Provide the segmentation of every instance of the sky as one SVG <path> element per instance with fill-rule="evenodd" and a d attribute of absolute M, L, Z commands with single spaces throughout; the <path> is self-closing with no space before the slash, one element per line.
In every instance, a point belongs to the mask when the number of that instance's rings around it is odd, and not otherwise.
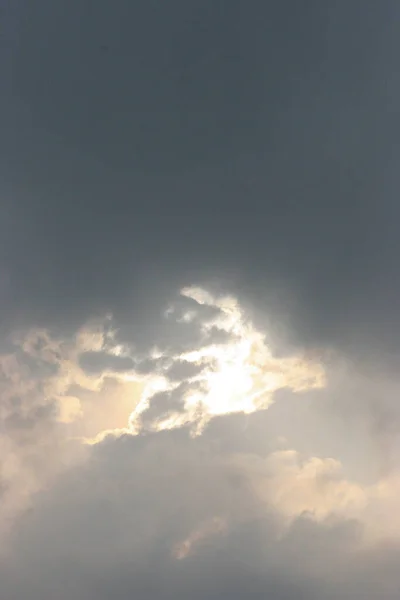
<path fill-rule="evenodd" d="M 400 271 L 398 134 L 400 93 L 400 8 L 395 0 L 248 0 L 114 0 L 35 0 L 2 0 L 0 26 L 0 594 L 6 600 L 140 600 L 199 599 L 338 600 L 352 598 L 392 600 L 398 599 L 400 547 L 400 406 Z"/>

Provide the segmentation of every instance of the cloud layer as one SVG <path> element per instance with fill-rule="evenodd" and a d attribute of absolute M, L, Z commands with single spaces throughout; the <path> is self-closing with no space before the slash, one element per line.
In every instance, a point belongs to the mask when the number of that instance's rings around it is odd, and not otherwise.
<path fill-rule="evenodd" d="M 0 593 L 6 600 L 207 598 L 254 598 L 319 600 L 397 598 L 400 526 L 397 507 L 399 487 L 399 257 L 398 204 L 399 8 L 395 0 L 345 2 L 237 0 L 104 1 L 20 0 L 2 6 L 0 46 Z"/>
<path fill-rule="evenodd" d="M 396 598 L 397 572 L 392 566 L 399 550 L 400 524 L 395 516 L 400 474 L 395 466 L 370 472 L 368 481 L 358 478 L 346 462 L 325 454 L 324 441 L 332 435 L 332 398 L 353 386 L 362 391 L 362 374 L 344 369 L 339 357 L 325 361 L 304 355 L 275 356 L 268 347 L 268 336 L 256 329 L 238 300 L 231 296 L 216 295 L 200 287 L 182 288 L 160 316 L 172 329 L 146 354 L 141 347 L 119 341 L 119 329 L 112 316 L 90 322 L 67 339 L 43 330 L 31 330 L 14 335 L 2 357 L 2 500 L 0 519 L 4 550 L 0 565 L 5 593 L 10 597 L 29 594 L 32 600 L 52 597 L 125 598 L 134 590 L 141 598 L 186 595 L 220 597 L 224 595 L 281 598 L 336 598 L 358 593 L 371 600 L 378 592 L 387 599 Z M 297 431 L 286 427 L 285 406 L 299 406 Z M 376 438 L 376 429 L 366 426 L 358 435 L 371 444 Z M 369 404 L 359 406 L 357 413 L 372 416 Z M 320 411 L 318 429 L 306 431 Z M 306 436 L 311 444 L 295 447 Z M 373 580 L 369 564 L 376 566 Z M 376 457 L 378 446 L 368 451 Z"/>

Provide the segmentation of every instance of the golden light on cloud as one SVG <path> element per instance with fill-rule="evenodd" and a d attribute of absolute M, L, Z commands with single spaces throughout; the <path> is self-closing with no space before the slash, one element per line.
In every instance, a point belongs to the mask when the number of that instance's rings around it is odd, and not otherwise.
<path fill-rule="evenodd" d="M 323 387 L 326 380 L 322 364 L 296 357 L 276 358 L 272 354 L 263 335 L 247 319 L 238 301 L 231 296 L 217 297 L 200 288 L 186 288 L 181 291 L 181 299 L 188 301 L 181 315 L 174 305 L 164 318 L 176 320 L 176 341 L 172 325 L 171 347 L 165 346 L 137 356 L 134 348 L 121 345 L 110 317 L 88 323 L 72 336 L 65 339 L 55 338 L 45 330 L 31 330 L 15 337 L 14 343 L 20 354 L 3 356 L 0 364 L 6 383 L 3 393 L 3 418 L 13 414 L 13 396 L 21 396 L 20 417 L 29 419 L 37 414 L 44 415 L 38 421 L 38 437 L 43 423 L 53 432 L 55 451 L 51 461 L 43 455 L 43 462 L 51 462 L 51 468 L 41 471 L 40 476 L 29 470 L 32 481 L 28 494 L 15 485 L 10 500 L 10 506 L 25 506 L 32 490 L 40 489 L 66 461 L 63 453 L 69 451 L 70 442 L 75 461 L 75 444 L 98 444 L 106 437 L 174 429 L 189 425 L 192 435 L 200 435 L 209 421 L 214 417 L 238 412 L 251 413 L 268 407 L 273 400 L 274 392 L 285 387 L 297 391 Z M 183 557 L 199 540 L 222 527 L 220 521 L 203 526 L 184 540 L 178 554 Z M 187 327 L 188 333 L 195 332 L 183 351 L 179 339 L 180 331 Z M 141 374 L 134 368 L 144 359 L 150 366 Z M 89 353 L 93 366 L 86 369 L 81 359 Z M 17 450 L 16 459 L 25 465 L 21 450 Z"/>
<path fill-rule="evenodd" d="M 58 419 L 59 422 L 68 424 L 73 422 L 83 415 L 82 407 L 79 398 L 72 396 L 62 396 L 57 399 L 58 401 L 58 406 L 59 410 Z"/>
<path fill-rule="evenodd" d="M 182 560 L 186 558 L 194 551 L 197 546 L 207 538 L 221 533 L 227 529 L 227 523 L 222 517 L 215 517 L 203 523 L 198 528 L 194 530 L 183 540 L 174 546 L 172 553 L 177 560 Z"/>
<path fill-rule="evenodd" d="M 331 458 L 310 457 L 303 461 L 295 450 L 282 450 L 274 453 L 266 459 L 265 470 L 268 480 L 265 490 L 268 502 L 290 521 L 304 513 L 308 513 L 318 520 L 322 520 L 334 513 L 350 518 L 355 516 L 365 509 L 367 502 L 367 497 L 364 489 L 359 485 L 346 479 L 342 472 L 342 466 L 340 462 Z"/>
<path fill-rule="evenodd" d="M 248 413 L 267 408 L 273 400 L 273 393 L 280 389 L 289 388 L 296 392 L 323 387 L 325 383 L 325 372 L 322 364 L 298 357 L 275 358 L 266 344 L 264 335 L 256 330 L 251 323 L 247 321 L 237 300 L 231 297 L 214 298 L 210 293 L 200 288 L 186 288 L 181 291 L 182 296 L 192 299 L 200 305 L 216 309 L 217 316 L 201 323 L 204 341 L 198 348 L 170 357 L 172 360 L 183 361 L 198 367 L 198 373 L 186 379 L 187 386 L 182 395 L 183 410 L 171 410 L 161 418 L 155 419 L 151 427 L 154 430 L 169 429 L 189 423 L 195 423 L 198 434 L 207 422 L 214 416 L 238 412 Z M 149 378 L 143 398 L 131 417 L 131 423 L 134 430 L 140 429 L 140 418 L 149 407 L 155 386 L 158 392 L 168 392 L 174 389 L 174 385 L 165 378 Z M 223 341 L 218 343 L 211 340 L 213 331 L 225 334 Z"/>
<path fill-rule="evenodd" d="M 176 318 L 178 339 L 181 327 L 197 327 L 200 335 L 190 348 L 178 353 L 167 348 L 153 350 L 144 358 L 157 365 L 145 375 L 139 375 L 132 369 L 128 372 L 107 370 L 97 373 L 86 372 L 80 364 L 79 357 L 86 352 L 126 358 L 135 364 L 134 349 L 120 345 L 109 315 L 102 321 L 94 320 L 80 330 L 69 341 L 53 339 L 47 331 L 30 331 L 18 342 L 29 356 L 54 366 L 54 373 L 42 382 L 42 388 L 48 398 L 56 398 L 58 405 L 58 421 L 69 426 L 71 436 L 93 441 L 102 439 L 104 432 L 128 430 L 135 435 L 144 428 L 148 431 L 157 431 L 190 425 L 194 434 L 199 434 L 212 417 L 240 412 L 247 414 L 267 408 L 273 402 L 274 392 L 287 387 L 295 392 L 324 387 L 325 373 L 322 363 L 294 356 L 279 358 L 273 356 L 266 342 L 265 335 L 256 329 L 247 318 L 237 299 L 231 296 L 215 296 L 200 287 L 188 287 L 181 290 L 181 299 L 188 301 L 189 307 L 177 315 L 173 304 L 165 313 L 165 318 Z M 168 368 L 183 364 L 189 366 L 188 374 L 176 380 L 168 376 Z"/>

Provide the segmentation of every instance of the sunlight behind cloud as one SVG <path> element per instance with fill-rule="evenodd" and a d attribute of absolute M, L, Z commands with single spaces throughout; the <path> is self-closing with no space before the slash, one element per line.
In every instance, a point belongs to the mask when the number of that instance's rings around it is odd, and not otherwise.
<path fill-rule="evenodd" d="M 200 435 L 211 419 L 217 416 L 241 412 L 247 414 L 266 408 L 273 402 L 274 393 L 283 387 L 296 391 L 324 387 L 325 373 L 322 364 L 297 357 L 276 358 L 272 354 L 262 333 L 256 330 L 246 317 L 237 299 L 230 296 L 215 296 L 200 288 L 184 288 L 177 301 L 163 317 L 168 320 L 169 338 L 146 352 L 136 350 L 134 338 L 131 345 L 121 344 L 112 318 L 108 315 L 102 320 L 93 320 L 69 337 L 60 338 L 45 330 L 34 329 L 14 334 L 12 353 L 0 355 L 0 368 L 2 376 L 2 396 L 1 417 L 7 425 L 7 453 L 26 475 L 21 479 L 7 461 L 7 491 L 0 516 L 17 514 L 28 504 L 31 494 L 43 487 L 71 460 L 81 455 L 79 447 L 98 444 L 108 436 L 132 435 L 188 427 L 192 435 Z M 44 429 L 48 432 L 46 445 L 41 441 Z M 3 510 L 7 499 L 8 510 Z"/>
<path fill-rule="evenodd" d="M 273 393 L 280 389 L 289 388 L 296 392 L 323 387 L 325 383 L 325 372 L 322 364 L 298 357 L 275 358 L 266 344 L 264 335 L 256 330 L 246 318 L 237 300 L 231 296 L 213 297 L 208 291 L 197 288 L 183 288 L 181 295 L 201 305 L 215 309 L 216 316 L 201 321 L 202 342 L 195 348 L 177 355 L 164 353 L 164 357 L 172 362 L 181 361 L 198 367 L 198 373 L 186 379 L 183 387 L 181 382 L 174 384 L 166 378 L 149 377 L 142 399 L 131 417 L 131 429 L 137 433 L 141 428 L 142 418 L 151 406 L 155 392 L 167 394 L 182 388 L 180 396 L 181 404 L 179 410 L 165 406 L 163 412 L 155 415 L 146 425 L 147 429 L 155 431 L 177 427 L 192 423 L 196 433 L 200 433 L 208 421 L 214 416 L 238 412 L 248 413 L 267 408 L 273 400 Z M 167 315 L 173 314 L 173 306 Z M 221 342 L 221 334 L 227 334 Z"/>

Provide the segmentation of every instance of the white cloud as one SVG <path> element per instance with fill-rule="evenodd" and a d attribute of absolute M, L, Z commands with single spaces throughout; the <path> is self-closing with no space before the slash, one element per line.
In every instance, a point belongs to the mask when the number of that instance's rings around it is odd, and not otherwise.
<path fill-rule="evenodd" d="M 266 343 L 264 335 L 257 331 L 246 318 L 237 300 L 231 297 L 214 298 L 210 293 L 200 288 L 184 288 L 181 293 L 199 304 L 209 306 L 216 309 L 216 316 L 200 323 L 203 336 L 197 347 L 177 355 L 164 353 L 164 358 L 169 358 L 172 364 L 170 370 L 183 362 L 199 369 L 186 379 L 190 383 L 184 390 L 182 397 L 183 410 L 177 411 L 172 410 L 166 415 L 160 415 L 160 419 L 154 418 L 152 423 L 147 422 L 146 426 L 152 430 L 178 427 L 191 422 L 199 432 L 213 416 L 239 412 L 250 413 L 268 407 L 273 400 L 273 395 L 278 389 L 289 388 L 296 392 L 323 387 L 325 382 L 324 369 L 322 364 L 308 360 L 302 357 L 274 358 Z M 140 431 L 142 417 L 151 405 L 151 394 L 148 387 L 143 398 L 130 419 L 134 431 Z M 158 391 L 170 391 L 175 385 L 168 379 L 157 378 Z M 217 343 L 213 340 L 214 334 L 227 333 L 226 339 Z M 150 380 L 148 386 L 154 386 L 154 381 Z"/>

